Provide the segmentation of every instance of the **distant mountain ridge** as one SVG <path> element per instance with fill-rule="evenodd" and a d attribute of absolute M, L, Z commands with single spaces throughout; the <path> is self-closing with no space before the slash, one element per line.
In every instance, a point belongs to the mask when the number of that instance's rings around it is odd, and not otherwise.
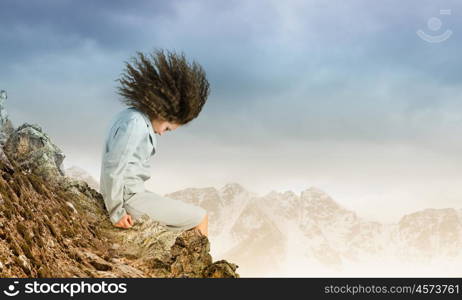
<path fill-rule="evenodd" d="M 404 215 L 398 223 L 388 224 L 363 219 L 354 212 L 343 207 L 336 202 L 325 192 L 315 187 L 311 187 L 303 191 L 298 195 L 291 191 L 280 192 L 272 191 L 260 198 L 236 183 L 230 183 L 217 190 L 213 188 L 197 189 L 186 189 L 165 195 L 200 205 L 207 209 L 213 217 L 210 222 L 211 238 L 216 240 L 213 245 L 222 244 L 229 250 L 218 253 L 251 269 L 250 275 L 276 274 L 285 268 L 288 260 L 334 271 L 341 271 L 344 265 L 372 261 L 386 261 L 424 264 L 434 259 L 443 259 L 460 263 L 462 259 L 462 210 L 453 208 L 438 209 L 430 208 Z"/>
<path fill-rule="evenodd" d="M 323 191 L 315 187 L 311 187 L 298 194 L 291 191 L 280 192 L 272 191 L 263 196 L 259 196 L 237 183 L 229 183 L 218 189 L 213 187 L 197 188 L 188 188 L 164 195 L 171 198 L 193 203 L 208 210 L 210 239 L 214 246 L 211 250 L 215 256 L 228 258 L 243 266 L 241 271 L 244 276 L 259 276 L 271 274 L 277 275 L 286 272 L 289 264 L 313 266 L 336 272 L 353 263 L 381 262 L 426 264 L 435 259 L 444 260 L 458 264 L 462 263 L 462 210 L 453 208 L 436 209 L 430 208 L 404 215 L 397 223 L 387 224 L 363 219 L 354 212 L 343 207 Z"/>

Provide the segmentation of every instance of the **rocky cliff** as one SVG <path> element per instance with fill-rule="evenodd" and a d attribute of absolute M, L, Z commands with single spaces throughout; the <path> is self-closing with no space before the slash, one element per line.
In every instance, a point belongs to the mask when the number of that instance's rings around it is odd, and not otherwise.
<path fill-rule="evenodd" d="M 0 277 L 196 277 L 210 277 L 215 278 L 240 277 L 235 271 L 238 266 L 225 260 L 213 261 L 210 252 L 210 244 L 208 238 L 193 230 L 180 232 L 170 231 L 157 222 L 144 218 L 129 229 L 116 228 L 110 223 L 101 194 L 84 181 L 66 176 L 62 166 L 65 155 L 51 140 L 49 136 L 37 125 L 25 123 L 16 129 L 11 125 L 2 128 L 3 143 L 0 149 Z"/>

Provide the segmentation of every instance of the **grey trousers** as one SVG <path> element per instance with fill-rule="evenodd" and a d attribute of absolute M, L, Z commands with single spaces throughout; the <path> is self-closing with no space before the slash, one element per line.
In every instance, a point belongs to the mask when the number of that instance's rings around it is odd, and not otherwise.
<path fill-rule="evenodd" d="M 144 214 L 146 214 L 152 219 L 161 223 L 171 230 L 188 230 L 200 224 L 204 218 L 207 212 L 202 207 L 160 195 L 151 191 L 146 190 L 146 191 L 136 193 L 126 200 L 124 206 L 128 214 L 130 214 L 135 222 L 139 218 Z"/>

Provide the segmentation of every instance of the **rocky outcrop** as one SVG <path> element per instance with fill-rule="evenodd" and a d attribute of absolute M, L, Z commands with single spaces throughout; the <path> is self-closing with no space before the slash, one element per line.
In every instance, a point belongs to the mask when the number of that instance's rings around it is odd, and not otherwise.
<path fill-rule="evenodd" d="M 0 277 L 219 277 L 240 277 L 235 271 L 238 266 L 223 260 L 213 262 L 208 238 L 193 230 L 179 232 L 171 231 L 159 223 L 145 217 L 138 221 L 129 229 L 121 229 L 113 226 L 109 220 L 101 194 L 84 181 L 65 176 L 62 166 L 65 155 L 37 125 L 25 123 L 10 134 L 4 146 L 5 156 L 10 163 L 0 159 Z"/>
<path fill-rule="evenodd" d="M 4 162 L 7 165 L 11 167 L 11 164 L 8 158 L 5 154 L 3 150 L 3 146 L 8 138 L 14 130 L 14 127 L 8 116 L 8 114 L 6 110 L 5 103 L 7 96 L 6 91 L 2 90 L 0 92 L 0 161 Z"/>
<path fill-rule="evenodd" d="M 10 134 L 14 131 L 14 127 L 10 119 L 9 118 L 5 105 L 5 101 L 7 100 L 7 95 L 6 91 L 2 90 L 0 92 L 0 145 L 3 145 L 8 138 Z"/>
<path fill-rule="evenodd" d="M 63 152 L 53 143 L 48 135 L 42 131 L 41 127 L 35 124 L 24 123 L 10 135 L 4 146 L 4 150 L 10 161 L 12 160 L 16 162 L 23 171 L 33 173 L 49 181 L 53 182 L 58 181 L 64 176 L 63 163 L 65 156 Z"/>

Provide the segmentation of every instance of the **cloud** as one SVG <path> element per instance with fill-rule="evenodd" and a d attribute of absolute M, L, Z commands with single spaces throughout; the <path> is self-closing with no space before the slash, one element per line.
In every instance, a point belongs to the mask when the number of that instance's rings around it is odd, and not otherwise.
<path fill-rule="evenodd" d="M 99 154 L 105 129 L 110 119 L 122 107 L 115 92 L 115 81 L 127 60 L 139 50 L 146 52 L 158 47 L 181 51 L 204 66 L 211 84 L 211 95 L 199 118 L 173 136 L 160 139 L 161 146 L 173 153 L 162 167 L 165 173 L 176 158 L 182 166 L 195 165 L 184 172 L 183 182 L 187 183 L 198 168 L 194 161 L 178 152 L 194 144 L 195 157 L 202 165 L 215 154 L 209 176 L 202 181 L 216 178 L 237 180 L 243 172 L 239 165 L 256 164 L 246 181 L 273 176 L 271 184 L 297 178 L 290 174 L 300 174 L 298 181 L 347 173 L 351 165 L 330 165 L 331 159 L 318 154 L 328 152 L 353 154 L 364 146 L 372 159 L 362 161 L 360 156 L 353 157 L 361 167 L 367 169 L 373 162 L 377 148 L 394 150 L 397 145 L 406 145 L 419 156 L 417 149 L 434 152 L 435 156 L 444 155 L 448 161 L 413 161 L 411 168 L 426 163 L 440 170 L 450 161 L 457 161 L 462 145 L 457 137 L 462 128 L 461 103 L 461 34 L 460 1 L 402 1 L 372 2 L 364 0 L 342 1 L 238 1 L 121 1 L 24 1 L 3 0 L 0 5 L 0 87 L 9 91 L 8 108 L 15 124 L 29 121 L 40 124 L 68 154 L 67 163 L 75 162 L 97 174 Z M 455 32 L 450 39 L 440 44 L 429 44 L 415 35 L 418 28 L 427 30 L 426 23 L 431 16 L 441 17 L 444 26 L 435 35 L 448 28 Z M 303 176 L 303 164 L 313 160 L 313 156 L 304 156 L 313 146 L 312 142 L 320 147 L 312 155 L 320 161 L 309 177 Z M 268 167 L 276 160 L 280 161 L 277 173 L 270 176 Z M 159 183 L 173 184 L 175 180 L 159 175 Z M 452 9 L 452 16 L 439 16 L 439 9 Z M 278 154 L 282 146 L 301 151 Z M 382 156 L 384 166 L 397 158 Z M 404 165 L 408 156 L 399 156 L 398 160 Z M 333 169 L 323 175 L 325 165 Z M 440 174 L 434 174 L 435 179 L 447 178 Z"/>

